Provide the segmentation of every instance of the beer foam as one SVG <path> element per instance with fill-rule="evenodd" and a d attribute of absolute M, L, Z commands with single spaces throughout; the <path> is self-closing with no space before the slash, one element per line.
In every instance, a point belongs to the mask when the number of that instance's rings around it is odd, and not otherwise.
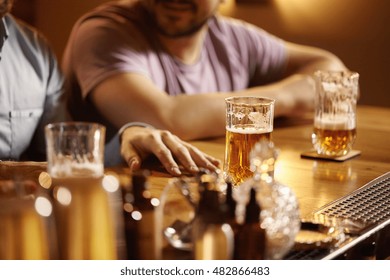
<path fill-rule="evenodd" d="M 259 134 L 270 133 L 274 130 L 271 128 L 256 128 L 252 126 L 250 127 L 239 127 L 235 126 L 237 127 L 232 127 L 230 128 L 226 127 L 226 130 L 234 133 L 245 134 Z"/>
<path fill-rule="evenodd" d="M 328 130 L 351 130 L 356 128 L 356 122 L 354 118 L 350 118 L 347 116 L 328 116 L 324 115 L 326 116 L 322 116 L 322 118 L 316 117 L 314 121 L 314 124 L 316 128 Z"/>
<path fill-rule="evenodd" d="M 64 163 L 54 165 L 50 169 L 50 174 L 54 177 L 60 178 L 65 176 L 80 177 L 87 177 L 91 176 L 95 177 L 100 176 L 104 173 L 104 168 L 102 164 L 93 163 L 87 162 L 82 163 L 68 162 L 62 162 Z"/>

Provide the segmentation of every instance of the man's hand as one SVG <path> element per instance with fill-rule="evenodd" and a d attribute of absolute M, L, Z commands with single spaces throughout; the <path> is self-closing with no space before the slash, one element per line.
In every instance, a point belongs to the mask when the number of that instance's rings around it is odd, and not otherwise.
<path fill-rule="evenodd" d="M 213 171 L 217 170 L 220 163 L 220 161 L 202 152 L 192 145 L 182 140 L 168 131 L 144 127 L 133 126 L 128 128 L 122 133 L 121 142 L 121 154 L 123 158 L 127 163 L 132 171 L 140 168 L 143 159 L 144 159 L 151 154 L 155 155 L 170 174 L 177 176 L 182 175 L 179 166 L 180 164 L 188 171 L 192 173 L 198 172 L 200 168 L 205 168 Z"/>

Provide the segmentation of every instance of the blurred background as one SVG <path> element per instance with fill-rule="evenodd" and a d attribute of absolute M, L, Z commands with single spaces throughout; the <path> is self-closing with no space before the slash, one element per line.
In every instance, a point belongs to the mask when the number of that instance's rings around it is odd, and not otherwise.
<path fill-rule="evenodd" d="M 220 12 L 225 15 L 245 20 L 258 26 L 277 36 L 289 41 L 320 47 L 329 50 L 341 58 L 350 69 L 360 73 L 360 84 L 361 96 L 358 103 L 361 104 L 390 107 L 390 72 L 388 68 L 390 63 L 390 1 L 385 0 L 246 0 L 225 0 L 225 3 L 221 5 Z M 47 37 L 60 60 L 73 24 L 83 13 L 108 0 L 15 0 L 14 14 L 36 27 Z"/>

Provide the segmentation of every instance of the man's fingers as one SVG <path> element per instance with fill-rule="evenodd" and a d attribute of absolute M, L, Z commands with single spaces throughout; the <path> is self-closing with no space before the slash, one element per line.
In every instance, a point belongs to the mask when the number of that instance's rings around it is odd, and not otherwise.
<path fill-rule="evenodd" d="M 133 128 L 133 131 L 127 130 L 122 135 L 121 155 L 127 163 L 131 170 L 136 170 L 140 168 L 143 158 L 150 154 L 154 154 L 162 164 L 167 171 L 174 176 L 178 176 L 182 174 L 179 168 L 179 164 L 185 168 L 189 172 L 194 173 L 198 172 L 200 167 L 214 171 L 218 169 L 219 164 L 218 160 L 202 152 L 197 148 L 182 140 L 168 131 L 162 130 L 157 130 Z"/>
<path fill-rule="evenodd" d="M 218 169 L 219 161 L 214 158 L 210 156 L 205 154 L 195 147 L 188 143 L 180 139 L 176 136 L 170 133 L 167 133 L 162 136 L 164 142 L 167 146 L 172 152 L 174 156 L 185 169 L 192 173 L 195 173 L 199 171 L 199 167 L 206 168 L 214 171 Z"/>
<path fill-rule="evenodd" d="M 129 167 L 131 171 L 137 170 L 140 168 L 142 161 L 140 156 L 137 152 L 133 145 L 129 143 L 124 143 L 126 144 L 122 144 L 121 151 L 122 158 L 124 159 Z"/>
<path fill-rule="evenodd" d="M 204 153 L 195 147 L 187 143 L 186 142 L 187 148 L 190 152 L 191 156 L 199 167 L 201 167 L 214 171 L 218 170 L 220 165 L 220 161 L 217 159 L 211 156 Z"/>

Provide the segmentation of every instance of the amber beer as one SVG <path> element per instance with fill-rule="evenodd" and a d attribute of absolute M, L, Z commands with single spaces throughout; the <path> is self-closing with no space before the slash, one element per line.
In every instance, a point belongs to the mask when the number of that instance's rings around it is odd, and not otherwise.
<path fill-rule="evenodd" d="M 59 240 L 60 254 L 62 259 L 117 259 L 115 225 L 112 210 L 109 206 L 109 199 L 107 191 L 103 187 L 103 176 L 94 174 L 93 171 L 85 169 L 81 172 L 72 175 L 61 177 L 52 177 L 53 195 L 55 199 L 55 211 Z"/>
<path fill-rule="evenodd" d="M 28 180 L 5 180 L 0 183 L 0 259 L 19 260 L 23 260 L 32 259 L 36 260 L 57 258 L 56 252 L 55 230 L 52 226 L 53 221 L 52 209 L 52 205 L 45 193 L 41 193 L 39 187 L 35 182 Z"/>
<path fill-rule="evenodd" d="M 45 128 L 47 155 L 47 169 L 52 181 L 50 189 L 54 200 L 54 208 L 58 233 L 60 254 L 60 259 L 117 259 L 120 253 L 120 240 L 117 235 L 121 230 L 116 227 L 119 221 L 117 214 L 119 213 L 115 197 L 119 188 L 119 181 L 111 175 L 104 175 L 104 155 L 105 127 L 97 123 L 79 122 L 64 122 L 48 124 Z"/>
<path fill-rule="evenodd" d="M 356 138 L 356 125 L 354 120 L 350 121 L 346 118 L 339 118 L 333 119 L 324 117 L 321 119 L 315 119 L 315 120 L 312 138 L 313 145 L 318 154 L 330 156 L 342 156 L 347 154 L 352 148 L 354 142 Z"/>
<path fill-rule="evenodd" d="M 0 224 L 0 259 L 5 259 L 13 260 L 17 259 L 21 260 L 32 259 L 51 259 L 50 253 L 48 229 L 46 228 L 44 218 L 37 213 L 34 208 L 34 199 L 15 199 L 5 207 L 2 203 L 0 198 Z"/>
<path fill-rule="evenodd" d="M 328 157 L 336 157 L 346 155 L 351 149 L 356 137 L 356 105 L 359 94 L 359 74 L 351 71 L 317 71 L 313 74 L 316 86 L 315 105 L 315 111 L 314 126 L 312 136 L 312 144 L 318 155 L 324 155 Z"/>
<path fill-rule="evenodd" d="M 260 129 L 248 126 L 242 127 L 235 126 L 235 127 L 226 129 L 226 142 L 225 165 L 224 169 L 230 181 L 231 181 L 235 187 L 253 175 L 253 171 L 250 170 L 250 152 L 256 143 L 263 139 L 271 140 L 271 136 L 272 128 Z"/>

